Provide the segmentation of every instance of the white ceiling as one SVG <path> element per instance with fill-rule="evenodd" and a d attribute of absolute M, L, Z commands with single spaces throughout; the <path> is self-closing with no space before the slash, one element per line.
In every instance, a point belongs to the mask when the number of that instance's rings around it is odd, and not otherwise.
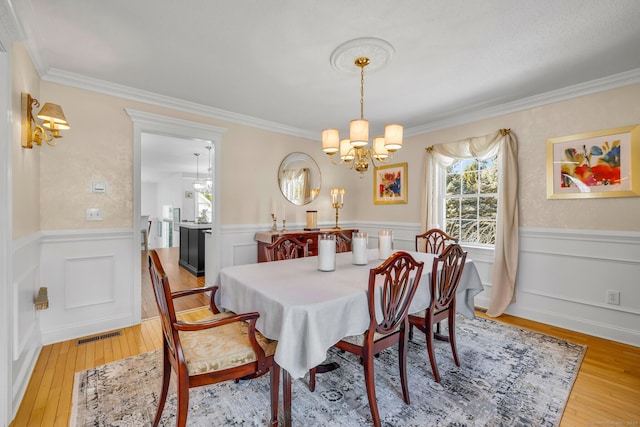
<path fill-rule="evenodd" d="M 202 178 L 212 173 L 209 169 L 215 154 L 211 143 L 207 141 L 188 139 L 180 139 L 168 136 L 144 133 L 141 138 L 141 183 L 157 183 L 169 177 L 174 178 L 176 173 L 184 178 Z M 211 152 L 206 147 L 212 147 Z M 199 156 L 195 156 L 196 152 Z"/>
<path fill-rule="evenodd" d="M 134 96 L 159 96 L 230 120 L 251 121 L 319 140 L 322 128 L 338 127 L 344 135 L 350 120 L 359 117 L 359 69 L 352 74 L 336 71 L 330 64 L 330 55 L 340 44 L 359 37 L 377 37 L 391 43 L 395 52 L 390 64 L 365 75 L 364 116 L 371 121 L 371 134 L 378 134 L 385 123 L 396 122 L 405 125 L 405 134 L 414 134 L 456 117 L 472 117 L 480 111 L 499 111 L 502 107 L 615 76 L 615 84 L 640 82 L 640 0 L 397 0 L 235 0 L 189 0 L 185 2 L 162 0 L 21 0 L 12 5 L 25 33 L 36 66 L 43 79 L 111 90 L 127 90 Z"/>

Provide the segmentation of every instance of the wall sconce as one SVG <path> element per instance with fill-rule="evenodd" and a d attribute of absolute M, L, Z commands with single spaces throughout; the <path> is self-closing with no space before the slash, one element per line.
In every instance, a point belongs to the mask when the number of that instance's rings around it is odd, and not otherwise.
<path fill-rule="evenodd" d="M 41 106 L 39 101 L 27 93 L 22 93 L 22 145 L 24 148 L 31 149 L 34 142 L 41 147 L 43 139 L 49 146 L 55 146 L 58 138 L 63 136 L 59 134 L 59 130 L 66 130 L 70 128 L 62 109 L 58 104 L 46 103 L 36 116 L 43 121 L 42 125 L 37 124 L 32 112 L 32 108 Z"/>

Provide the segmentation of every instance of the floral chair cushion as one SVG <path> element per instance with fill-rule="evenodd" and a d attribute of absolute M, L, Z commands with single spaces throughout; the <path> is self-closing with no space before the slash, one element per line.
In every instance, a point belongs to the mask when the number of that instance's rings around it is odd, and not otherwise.
<path fill-rule="evenodd" d="M 199 331 L 179 331 L 180 338 L 189 374 L 194 375 L 226 369 L 253 362 L 257 359 L 248 337 L 248 322 L 239 321 L 225 325 Z M 274 354 L 277 345 L 277 341 L 267 339 L 256 330 L 256 339 L 265 352 L 266 357 Z M 213 318 L 224 318 L 235 315 L 231 312 L 225 312 L 214 315 Z"/>

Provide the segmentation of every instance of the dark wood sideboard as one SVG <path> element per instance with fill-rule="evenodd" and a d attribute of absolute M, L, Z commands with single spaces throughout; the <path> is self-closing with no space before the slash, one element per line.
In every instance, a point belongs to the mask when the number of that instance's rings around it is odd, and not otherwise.
<path fill-rule="evenodd" d="M 272 232 L 268 231 L 256 233 L 255 239 L 258 243 L 258 262 L 266 262 L 265 246 L 274 242 L 279 238 L 283 236 L 289 236 L 294 237 L 303 242 L 311 238 L 309 245 L 309 256 L 317 256 L 318 235 L 329 233 L 340 232 L 350 239 L 352 238 L 352 233 L 358 232 L 358 229 L 337 229 L 329 228 L 327 229 L 323 229 L 310 231 L 302 230 L 287 230 L 284 232 Z"/>

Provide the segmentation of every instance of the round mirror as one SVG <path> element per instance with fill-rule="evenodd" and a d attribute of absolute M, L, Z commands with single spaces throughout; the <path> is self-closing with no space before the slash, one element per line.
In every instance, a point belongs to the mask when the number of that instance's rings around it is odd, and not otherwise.
<path fill-rule="evenodd" d="M 278 172 L 278 181 L 280 189 L 285 198 L 294 204 L 302 206 L 311 202 L 317 197 L 320 191 L 321 183 L 321 176 L 319 168 L 314 160 L 307 154 L 298 152 L 294 152 L 286 156 L 281 163 Z"/>

